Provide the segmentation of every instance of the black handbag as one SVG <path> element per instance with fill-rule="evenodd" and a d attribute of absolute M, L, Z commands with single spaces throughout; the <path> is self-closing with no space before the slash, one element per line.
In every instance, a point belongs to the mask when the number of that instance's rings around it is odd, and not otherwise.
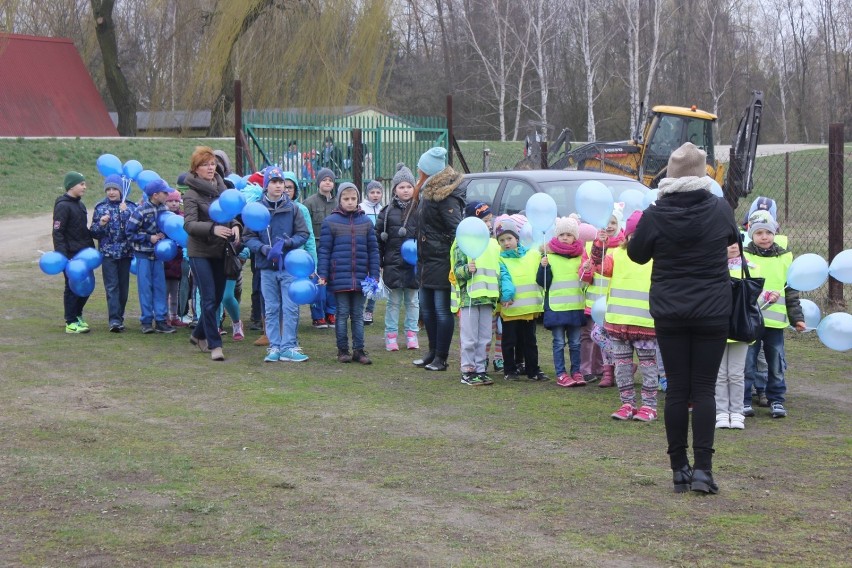
<path fill-rule="evenodd" d="M 243 247 L 241 244 L 238 251 L 233 242 L 228 241 L 225 246 L 224 263 L 224 275 L 227 280 L 237 280 L 242 270 L 242 264 L 241 260 L 238 256 Z"/>
<path fill-rule="evenodd" d="M 765 282 L 764 278 L 751 277 L 746 260 L 740 246 L 741 266 L 741 278 L 731 277 L 732 297 L 732 310 L 729 321 L 729 329 L 728 338 L 735 341 L 750 343 L 762 335 L 764 328 L 764 317 L 757 302 Z"/>

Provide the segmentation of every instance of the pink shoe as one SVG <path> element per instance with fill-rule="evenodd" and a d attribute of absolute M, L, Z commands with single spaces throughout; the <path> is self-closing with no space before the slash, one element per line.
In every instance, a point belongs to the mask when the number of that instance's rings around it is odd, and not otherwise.
<path fill-rule="evenodd" d="M 612 418 L 620 420 L 630 420 L 635 415 L 636 410 L 631 404 L 625 403 L 615 412 L 611 416 Z"/>
<path fill-rule="evenodd" d="M 240 321 L 238 322 L 234 322 L 232 328 L 233 326 L 232 339 L 234 341 L 243 341 L 244 337 L 242 322 Z"/>
<path fill-rule="evenodd" d="M 556 382 L 557 386 L 563 387 L 567 387 L 572 386 L 572 377 L 567 373 L 563 372 L 558 375 Z"/>
<path fill-rule="evenodd" d="M 407 345 L 407 349 L 419 349 L 419 344 L 418 340 L 417 333 L 413 331 L 407 331 L 406 333 Z"/>
<path fill-rule="evenodd" d="M 572 376 L 573 385 L 569 385 L 573 387 L 586 386 L 587 384 L 583 377 L 583 375 L 579 372 L 575 372 Z"/>
<path fill-rule="evenodd" d="M 634 420 L 645 422 L 649 422 L 653 421 L 657 419 L 657 413 L 655 409 L 651 407 L 647 406 L 643 406 L 637 411 L 636 411 L 633 417 Z"/>
<path fill-rule="evenodd" d="M 386 351 L 399 351 L 399 348 L 397 340 L 398 334 L 396 333 L 386 333 L 386 339 L 385 337 L 386 347 Z"/>

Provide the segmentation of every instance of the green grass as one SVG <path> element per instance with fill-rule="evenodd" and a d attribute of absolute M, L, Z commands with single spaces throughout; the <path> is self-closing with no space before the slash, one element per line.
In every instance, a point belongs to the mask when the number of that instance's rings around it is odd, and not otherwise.
<path fill-rule="evenodd" d="M 379 323 L 367 328 L 367 348 L 375 363 L 368 367 L 337 364 L 332 330 L 313 330 L 303 307 L 300 341 L 311 360 L 303 364 L 263 364 L 263 348 L 225 338 L 226 363 L 215 364 L 188 343 L 186 329 L 172 336 L 143 336 L 133 323 L 139 312 L 134 290 L 130 297 L 127 334 L 107 334 L 103 289 L 100 282 L 85 312 L 94 332 L 83 336 L 64 335 L 61 319 L 61 278 L 44 276 L 32 262 L 3 263 L 0 280 L 5 309 L 0 322 L 0 478 L 0 564 L 28 566 L 80 565 L 173 566 L 278 565 L 367 565 L 546 566 L 649 565 L 842 566 L 846 561 L 852 511 L 852 426 L 849 394 L 852 354 L 827 351 L 813 333 L 788 337 L 789 418 L 774 422 L 763 408 L 743 432 L 720 431 L 713 470 L 723 490 L 715 497 L 671 493 L 663 423 L 621 423 L 608 418 L 619 402 L 615 389 L 563 389 L 547 384 L 497 382 L 493 387 L 468 388 L 458 384 L 456 348 L 451 355 L 451 372 L 430 374 L 410 366 L 413 352 L 385 353 Z M 552 373 L 546 331 L 539 330 L 539 348 L 546 371 Z"/>

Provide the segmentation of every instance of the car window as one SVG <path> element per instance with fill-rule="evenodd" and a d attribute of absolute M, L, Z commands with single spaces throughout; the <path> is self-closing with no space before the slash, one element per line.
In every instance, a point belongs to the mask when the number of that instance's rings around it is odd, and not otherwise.
<path fill-rule="evenodd" d="M 519 180 L 515 180 L 509 179 L 504 188 L 500 205 L 498 209 L 498 214 L 515 214 L 524 210 L 528 200 L 535 192 L 534 188 L 527 183 Z"/>
<path fill-rule="evenodd" d="M 572 181 L 563 181 L 541 182 L 539 184 L 544 192 L 553 197 L 557 204 L 557 215 L 563 217 L 576 212 L 575 197 L 579 186 L 589 180 L 574 180 Z M 645 194 L 648 190 L 648 188 L 636 181 L 628 179 L 620 180 L 608 180 L 595 180 L 607 187 L 612 195 L 615 202 L 620 201 L 620 197 L 623 192 L 629 189 L 637 190 Z"/>
<path fill-rule="evenodd" d="M 495 197 L 501 181 L 500 179 L 486 178 L 479 178 L 470 180 L 466 187 L 466 199 L 468 203 L 475 201 L 481 201 L 487 203 L 493 207 Z"/>

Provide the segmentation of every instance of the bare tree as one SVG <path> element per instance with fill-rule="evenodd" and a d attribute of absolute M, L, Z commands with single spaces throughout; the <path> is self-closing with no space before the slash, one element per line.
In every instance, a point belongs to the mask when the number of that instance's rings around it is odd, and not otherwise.
<path fill-rule="evenodd" d="M 123 136 L 135 136 L 137 128 L 136 119 L 136 99 L 133 91 L 128 83 L 118 60 L 118 47 L 112 15 L 115 4 L 114 0 L 91 0 L 97 38 L 100 45 L 107 85 L 115 105 L 118 116 L 117 131 Z"/>

